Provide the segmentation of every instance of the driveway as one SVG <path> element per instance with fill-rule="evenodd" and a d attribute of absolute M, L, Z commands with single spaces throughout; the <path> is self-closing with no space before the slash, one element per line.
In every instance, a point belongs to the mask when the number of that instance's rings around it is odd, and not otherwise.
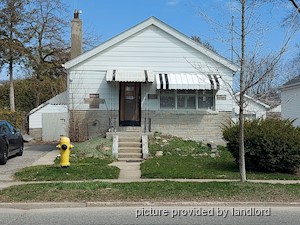
<path fill-rule="evenodd" d="M 8 160 L 6 165 L 0 165 L 0 182 L 3 181 L 14 181 L 13 174 L 16 172 L 20 169 L 30 166 L 35 162 L 52 150 L 56 149 L 56 144 L 34 144 L 24 143 L 24 151 L 23 156 L 19 157 L 20 156 L 13 157 Z"/>

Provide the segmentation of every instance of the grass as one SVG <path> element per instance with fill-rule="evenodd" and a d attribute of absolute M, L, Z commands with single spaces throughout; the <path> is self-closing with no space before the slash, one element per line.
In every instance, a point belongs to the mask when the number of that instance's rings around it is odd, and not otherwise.
<path fill-rule="evenodd" d="M 142 177 L 145 178 L 163 178 L 174 179 L 178 178 L 195 179 L 239 179 L 239 171 L 238 166 L 234 161 L 234 159 L 231 154 L 226 148 L 220 146 L 218 147 L 219 153 L 219 157 L 210 158 L 211 151 L 208 147 L 199 142 L 184 140 L 176 137 L 166 136 L 156 133 L 153 139 L 149 141 L 149 150 L 152 158 L 146 161 L 141 165 Z M 255 172 L 247 171 L 247 179 L 274 179 L 295 180 L 300 179 L 299 175 L 286 174 L 280 173 L 271 173 Z M 163 157 L 156 157 L 155 155 L 157 151 L 163 151 Z"/>
<path fill-rule="evenodd" d="M 280 184 L 246 183 L 234 182 L 226 182 L 196 183 L 190 182 L 186 183 L 163 181 L 162 182 L 136 183 L 113 183 L 93 182 L 71 183 L 66 184 L 62 183 L 30 184 L 15 186 L 0 191 L 0 202 L 15 202 L 66 201 L 78 202 L 83 201 L 148 201 L 152 202 L 163 201 L 193 201 L 197 202 L 202 201 L 222 201 L 226 202 L 230 201 L 253 202 L 287 202 L 300 201 L 300 192 L 299 185 L 289 184 L 282 185 Z"/>
<path fill-rule="evenodd" d="M 229 182 L 210 182 L 206 183 L 186 182 L 185 183 L 168 181 L 154 182 L 120 183 L 106 183 L 87 180 L 118 178 L 119 169 L 107 165 L 113 161 L 110 148 L 112 142 L 98 138 L 75 145 L 72 151 L 70 168 L 61 168 L 57 159 L 53 166 L 38 166 L 26 168 L 15 174 L 17 178 L 24 181 L 59 181 L 54 183 L 28 184 L 11 187 L 0 191 L 0 202 L 51 202 L 56 201 L 60 202 L 67 201 L 77 202 L 88 201 L 147 201 L 151 202 L 164 201 L 216 201 L 265 202 L 285 202 L 300 201 L 300 190 L 298 184 L 276 184 Z M 212 178 L 239 179 L 238 167 L 230 153 L 224 148 L 219 148 L 220 157 L 210 158 L 210 149 L 200 143 L 193 141 L 186 141 L 179 138 L 157 134 L 150 141 L 149 149 L 151 155 L 150 159 L 145 161 L 141 166 L 143 178 Z M 248 179 L 299 179 L 299 176 L 284 174 L 254 173 L 248 172 Z M 85 180 L 81 182 L 66 183 L 58 182 L 65 180 Z M 163 156 L 155 157 L 156 151 L 163 151 Z"/>
<path fill-rule="evenodd" d="M 142 178 L 153 178 L 174 179 L 178 178 L 195 179 L 239 179 L 239 173 L 238 166 L 235 162 L 231 154 L 223 147 L 219 147 L 219 157 L 210 157 L 211 150 L 206 146 L 201 143 L 170 136 L 166 136 L 156 133 L 153 138 L 149 142 L 150 159 L 141 164 Z M 108 165 L 114 160 L 111 154 L 111 140 L 98 137 L 85 142 L 75 144 L 74 148 L 71 152 L 71 167 L 64 169 L 60 168 L 58 159 L 54 165 L 50 166 L 39 166 L 26 168 L 20 171 L 15 174 L 16 178 L 23 181 L 49 181 L 72 180 L 118 179 L 119 169 Z M 300 179 L 299 174 L 295 175 L 279 173 L 267 173 L 251 172 L 247 171 L 247 179 L 274 179 L 293 180 Z M 163 157 L 155 157 L 156 151 L 163 151 Z"/>
<path fill-rule="evenodd" d="M 83 158 L 71 162 L 71 166 L 67 168 L 61 168 L 59 163 L 49 166 L 40 166 L 28 167 L 23 169 L 15 174 L 15 176 L 18 180 L 25 181 L 53 181 L 76 180 L 82 180 L 105 179 L 114 179 L 118 178 L 119 170 L 120 169 L 107 165 L 113 161 L 109 159 L 87 158 Z"/>
<path fill-rule="evenodd" d="M 87 141 L 79 143 L 74 144 L 74 148 L 72 149 L 71 153 L 77 156 L 82 158 L 87 157 L 87 158 L 91 157 L 98 158 L 111 158 L 112 160 L 112 150 L 111 152 L 112 146 L 112 141 L 108 139 L 100 137 L 96 137 Z"/>
<path fill-rule="evenodd" d="M 88 141 L 76 144 L 72 150 L 70 159 L 71 165 L 67 168 L 61 168 L 59 164 L 60 160 L 56 160 L 54 165 L 44 166 L 40 166 L 28 167 L 23 169 L 15 174 L 15 176 L 18 180 L 25 181 L 52 181 L 75 180 L 82 180 L 105 179 L 114 179 L 118 178 L 119 172 L 119 168 L 108 165 L 113 161 L 111 154 L 111 141 L 103 138 L 98 137 Z"/>

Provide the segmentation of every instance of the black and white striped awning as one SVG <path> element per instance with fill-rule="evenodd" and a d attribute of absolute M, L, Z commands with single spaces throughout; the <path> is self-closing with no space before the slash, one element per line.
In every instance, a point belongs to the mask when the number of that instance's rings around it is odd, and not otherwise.
<path fill-rule="evenodd" d="M 151 71 L 146 70 L 136 71 L 115 70 L 108 70 L 106 74 L 106 81 L 114 82 L 154 82 L 154 76 Z"/>
<path fill-rule="evenodd" d="M 157 89 L 172 90 L 219 90 L 220 88 L 220 84 L 217 75 L 208 75 L 193 73 L 158 73 L 160 74 L 156 74 L 156 79 Z"/>

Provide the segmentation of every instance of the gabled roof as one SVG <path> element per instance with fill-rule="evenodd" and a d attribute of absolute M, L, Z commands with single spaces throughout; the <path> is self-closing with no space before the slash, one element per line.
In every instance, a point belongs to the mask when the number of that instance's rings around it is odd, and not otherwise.
<path fill-rule="evenodd" d="M 270 109 L 270 106 L 254 98 L 250 96 L 245 94 L 244 97 L 248 100 L 250 100 L 262 106 L 266 109 Z M 239 96 L 240 94 L 240 92 L 239 92 L 235 94 L 235 96 Z"/>
<path fill-rule="evenodd" d="M 28 115 L 30 115 L 36 112 L 41 109 L 50 104 L 53 105 L 67 105 L 67 96 L 68 98 L 67 93 L 68 95 L 67 91 L 65 91 L 53 97 L 47 101 L 43 103 L 37 107 L 31 110 Z"/>
<path fill-rule="evenodd" d="M 295 86 L 300 85 L 300 75 L 290 80 L 282 85 L 281 89 L 286 88 L 292 87 Z"/>
<path fill-rule="evenodd" d="M 106 49 L 123 40 L 127 38 L 152 25 L 157 27 L 162 30 L 186 44 L 202 53 L 208 57 L 223 65 L 231 70 L 235 72 L 238 70 L 238 67 L 230 61 L 205 47 L 201 44 L 197 43 L 185 35 L 154 17 L 150 17 L 150 18 L 124 32 L 114 37 L 98 46 L 87 52 L 65 63 L 64 66 L 67 70 L 81 63 Z"/>

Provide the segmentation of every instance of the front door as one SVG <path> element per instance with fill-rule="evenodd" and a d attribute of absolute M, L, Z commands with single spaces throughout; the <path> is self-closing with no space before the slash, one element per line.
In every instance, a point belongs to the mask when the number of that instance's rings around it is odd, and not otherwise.
<path fill-rule="evenodd" d="M 120 126 L 140 126 L 141 124 L 140 116 L 141 106 L 141 84 L 139 83 L 120 83 L 120 121 Z"/>

